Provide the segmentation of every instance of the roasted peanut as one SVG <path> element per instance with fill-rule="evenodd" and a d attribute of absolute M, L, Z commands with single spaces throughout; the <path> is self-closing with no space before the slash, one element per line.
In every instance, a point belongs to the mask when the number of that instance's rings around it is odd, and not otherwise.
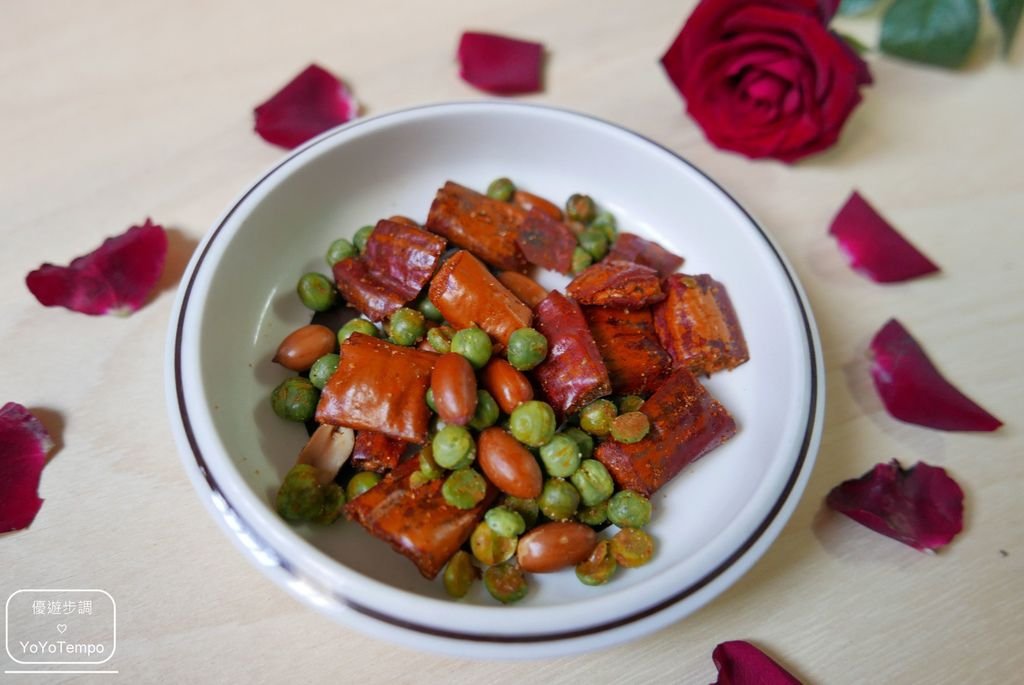
<path fill-rule="evenodd" d="M 439 416 L 446 424 L 465 425 L 473 418 L 477 402 L 477 385 L 475 373 L 471 365 L 463 355 L 449 352 L 440 356 L 434 366 L 431 377 L 431 387 L 434 405 Z"/>
<path fill-rule="evenodd" d="M 533 499 L 540 495 L 543 484 L 543 477 L 537 460 L 526 448 L 507 432 L 497 427 L 491 427 L 480 433 L 477 446 L 477 463 L 491 482 L 501 491 L 512 496 L 525 499 Z"/>
<path fill-rule="evenodd" d="M 534 280 L 527 276 L 514 271 L 502 271 L 497 274 L 497 279 L 519 299 L 532 309 L 547 297 L 548 291 Z"/>
<path fill-rule="evenodd" d="M 532 400 L 534 396 L 534 390 L 528 378 L 522 373 L 514 368 L 504 359 L 496 358 L 491 360 L 482 372 L 481 380 L 485 388 L 492 394 L 502 411 L 510 413 L 523 402 Z"/>
<path fill-rule="evenodd" d="M 581 563 L 588 558 L 597 542 L 596 533 L 589 526 L 575 522 L 552 522 L 538 526 L 520 538 L 517 550 L 517 559 L 523 571 L 538 573 L 551 572 Z"/>
<path fill-rule="evenodd" d="M 335 333 L 323 325 L 310 324 L 297 329 L 287 336 L 280 344 L 274 357 L 273 361 L 293 371 L 300 372 L 308 370 L 318 358 L 334 351 L 337 341 Z"/>
<path fill-rule="evenodd" d="M 513 196 L 513 203 L 526 210 L 535 209 L 558 221 L 563 220 L 563 214 L 561 209 L 553 203 L 541 197 L 525 191 L 517 190 Z"/>

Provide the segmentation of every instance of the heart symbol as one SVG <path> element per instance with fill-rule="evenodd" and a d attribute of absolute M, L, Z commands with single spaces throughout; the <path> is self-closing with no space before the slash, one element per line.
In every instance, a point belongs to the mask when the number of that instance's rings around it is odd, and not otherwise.
<path fill-rule="evenodd" d="M 60 634 L 64 634 L 68 628 L 67 624 L 58 624 L 56 627 L 57 629 Z"/>

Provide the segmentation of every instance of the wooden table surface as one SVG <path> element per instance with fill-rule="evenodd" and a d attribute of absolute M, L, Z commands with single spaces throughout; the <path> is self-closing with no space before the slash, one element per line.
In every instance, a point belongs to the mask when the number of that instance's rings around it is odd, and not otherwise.
<path fill-rule="evenodd" d="M 0 538 L 0 601 L 19 588 L 92 587 L 107 589 L 118 601 L 118 645 L 109 676 L 77 676 L 85 680 L 236 682 L 632 682 L 705 683 L 715 680 L 710 651 L 722 640 L 755 641 L 808 683 L 1003 683 L 1024 681 L 1024 449 L 1019 422 L 1024 324 L 1024 124 L 1024 38 L 1007 61 L 997 60 L 991 35 L 970 67 L 955 74 L 871 56 L 875 83 L 833 150 L 794 166 L 748 160 L 710 147 L 656 62 L 694 5 L 693 1 L 493 3 L 293 0 L 289 3 L 108 0 L 1 2 L 0 7 L 0 345 L 0 402 L 17 401 L 37 411 L 59 442 L 40 484 L 45 503 L 30 529 Z M 520 99 L 565 106 L 627 126 L 689 158 L 734 194 L 781 243 L 808 291 L 819 324 L 827 369 L 827 417 L 820 454 L 802 501 L 777 542 L 743 579 L 700 612 L 646 639 L 595 654 L 538 662 L 460 661 L 389 645 L 335 624 L 281 592 L 234 548 L 200 504 L 181 466 L 169 430 L 163 392 L 163 344 L 176 283 L 195 244 L 239 192 L 284 154 L 252 133 L 252 109 L 313 60 L 346 78 L 369 115 L 419 104 L 484 97 L 459 80 L 453 54 L 462 29 L 490 29 L 545 42 L 550 54 L 545 93 Z M 944 466 L 967 493 L 965 531 L 939 555 L 921 554 L 824 510 L 822 500 L 833 485 L 890 458 Z M 148 216 L 174 229 L 167 269 L 156 300 L 129 318 L 96 318 L 40 306 L 25 288 L 24 275 L 44 261 L 65 263 Z M 882 409 L 867 373 L 865 350 L 869 338 L 889 317 L 898 317 L 958 386 L 1007 423 L 995 434 L 946 433 L 897 422 Z M 856 187 L 943 268 L 938 275 L 902 285 L 879 286 L 850 271 L 827 232 L 828 220 Z M 873 21 L 841 20 L 844 29 L 873 41 Z M 56 682 L 57 676 L 5 675 L 3 681 Z"/>

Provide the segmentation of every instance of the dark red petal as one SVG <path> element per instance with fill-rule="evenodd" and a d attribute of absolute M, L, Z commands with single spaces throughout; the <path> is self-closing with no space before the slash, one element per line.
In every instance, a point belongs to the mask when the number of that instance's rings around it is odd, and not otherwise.
<path fill-rule="evenodd" d="M 111 313 L 126 314 L 138 310 L 145 302 L 160 278 L 167 253 L 167 238 L 163 227 L 148 220 L 141 226 L 133 226 L 119 236 L 109 238 L 96 250 L 74 260 L 66 267 L 44 264 L 25 278 L 29 289 L 44 306 L 59 306 L 90 315 L 99 315 Z"/>
<path fill-rule="evenodd" d="M 465 81 L 479 89 L 495 94 L 504 95 L 540 92 L 541 88 L 541 75 L 543 56 L 543 44 L 519 40 L 498 35 L 478 32 L 464 32 L 460 40 L 457 55 L 460 65 L 460 75 Z"/>
<path fill-rule="evenodd" d="M 832 221 L 829 233 L 836 237 L 841 250 L 846 256 L 852 268 L 877 282 L 886 283 L 903 281 L 938 271 L 938 267 L 901 235 L 855 191 Z"/>
<path fill-rule="evenodd" d="M 873 357 L 871 372 L 877 391 L 890 414 L 901 420 L 933 428 L 952 431 L 994 431 L 1003 423 L 967 397 L 945 379 L 932 363 L 917 342 L 898 321 L 892 319 L 883 326 L 870 342 L 870 349 Z"/>
<path fill-rule="evenodd" d="M 332 74 L 313 63 L 303 71 L 267 101 L 255 108 L 255 130 L 265 141 L 289 149 L 293 148 L 329 129 L 349 121 L 358 114 L 358 106 L 345 84 Z"/>
<path fill-rule="evenodd" d="M 831 490 L 826 501 L 828 506 L 873 530 L 920 550 L 933 550 L 948 544 L 963 528 L 963 490 L 943 469 L 920 462 L 906 471 L 894 460 L 887 464 L 880 463 L 862 477 L 845 481 Z"/>
<path fill-rule="evenodd" d="M 37 495 L 37 489 L 48 451 L 53 447 L 53 443 L 43 424 L 22 405 L 11 402 L 0 408 L 0 534 L 30 526 L 43 502 Z"/>
<path fill-rule="evenodd" d="M 712 658 L 718 670 L 718 679 L 714 685 L 801 685 L 800 681 L 788 672 L 763 652 L 748 642 L 742 641 L 732 641 L 719 644 L 713 651 Z"/>

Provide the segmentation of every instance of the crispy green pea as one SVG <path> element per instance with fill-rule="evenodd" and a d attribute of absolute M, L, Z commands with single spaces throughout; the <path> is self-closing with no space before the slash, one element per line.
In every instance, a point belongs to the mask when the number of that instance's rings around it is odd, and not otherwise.
<path fill-rule="evenodd" d="M 539 447 L 550 441 L 554 434 L 556 426 L 556 421 L 553 409 L 545 401 L 531 400 L 522 403 L 514 409 L 510 416 L 509 429 L 513 436 L 522 443 L 532 447 Z"/>
<path fill-rule="evenodd" d="M 458 331 L 452 336 L 450 350 L 465 357 L 475 369 L 480 370 L 489 360 L 493 350 L 493 345 L 487 333 L 478 328 L 469 328 Z"/>
<path fill-rule="evenodd" d="M 455 332 L 450 326 L 444 325 L 438 327 L 432 328 L 427 331 L 427 341 L 436 352 L 443 354 L 450 351 L 452 338 Z"/>
<path fill-rule="evenodd" d="M 617 223 L 614 215 L 606 210 L 601 210 L 590 224 L 590 228 L 597 228 L 602 230 L 610 243 L 614 242 L 617 236 Z"/>
<path fill-rule="evenodd" d="M 650 423 L 648 417 L 640 411 L 633 411 L 618 415 L 610 423 L 609 432 L 614 439 L 620 442 L 628 444 L 639 442 L 647 435 L 650 429 Z"/>
<path fill-rule="evenodd" d="M 594 447 L 594 442 L 592 437 L 584 431 L 577 427 L 570 427 L 564 431 L 564 434 L 570 437 L 575 441 L 580 450 L 580 456 L 583 460 L 588 459 L 592 456 Z"/>
<path fill-rule="evenodd" d="M 463 550 L 459 550 L 451 558 L 445 568 L 443 576 L 443 581 L 446 592 L 451 596 L 457 598 L 462 598 L 468 593 L 474 581 L 480 577 L 480 571 L 472 562 L 471 556 Z"/>
<path fill-rule="evenodd" d="M 442 495 L 447 503 L 460 509 L 471 509 L 481 502 L 487 494 L 487 484 L 482 475 L 473 469 L 468 467 L 458 469 L 452 472 L 445 481 L 442 487 Z"/>
<path fill-rule="evenodd" d="M 608 435 L 612 420 L 617 416 L 617 410 L 614 404 L 606 399 L 598 399 L 582 409 L 580 413 L 580 427 L 589 433 L 600 437 Z"/>
<path fill-rule="evenodd" d="M 515 368 L 521 371 L 533 369 L 546 358 L 548 351 L 548 341 L 544 335 L 532 328 L 526 327 L 518 329 L 512 333 L 509 339 L 507 351 L 508 362 Z"/>
<path fill-rule="evenodd" d="M 654 551 L 654 542 L 652 537 L 645 532 L 636 528 L 623 528 L 611 539 L 610 546 L 611 551 L 617 563 L 623 567 L 630 568 L 641 566 L 647 563 L 652 558 Z"/>
<path fill-rule="evenodd" d="M 443 469 L 434 459 L 431 445 L 425 445 L 418 453 L 419 471 L 425 475 L 429 479 L 435 479 L 443 476 Z"/>
<path fill-rule="evenodd" d="M 480 431 L 493 425 L 497 420 L 500 414 L 500 410 L 494 398 L 488 391 L 481 389 L 477 391 L 477 403 L 474 415 L 470 421 L 469 426 L 474 429 Z"/>
<path fill-rule="evenodd" d="M 298 464 L 293 467 L 285 477 L 276 497 L 276 509 L 281 517 L 291 522 L 310 521 L 323 513 L 325 500 L 324 491 L 318 480 L 318 472 L 317 468 L 307 464 Z"/>
<path fill-rule="evenodd" d="M 536 500 L 532 499 L 527 499 L 506 495 L 502 501 L 502 505 L 507 508 L 518 513 L 524 521 L 526 529 L 532 527 L 537 521 L 539 514 L 539 506 Z"/>
<path fill-rule="evenodd" d="M 333 523 L 342 515 L 344 506 L 347 501 L 345 492 L 340 486 L 333 482 L 323 486 L 324 502 L 322 513 L 314 519 L 315 523 L 326 525 Z"/>
<path fill-rule="evenodd" d="M 489 509 L 485 516 L 485 521 L 492 530 L 497 534 L 503 537 L 512 538 L 522 534 L 525 530 L 525 522 L 519 513 L 505 506 L 500 506 Z"/>
<path fill-rule="evenodd" d="M 314 311 L 321 312 L 331 309 L 337 300 L 337 291 L 332 281 L 322 274 L 314 272 L 310 272 L 303 275 L 299 280 L 297 286 L 297 293 L 304 306 Z"/>
<path fill-rule="evenodd" d="M 505 177 L 501 177 L 491 182 L 487 189 L 487 196 L 498 201 L 507 202 L 511 200 L 516 190 L 515 186 L 511 180 Z"/>
<path fill-rule="evenodd" d="M 371 322 L 362 318 L 354 318 L 347 322 L 339 329 L 337 334 L 339 345 L 343 344 L 352 334 L 357 332 L 377 338 L 381 337 L 379 329 Z"/>
<path fill-rule="evenodd" d="M 431 411 L 436 413 L 436 408 L 434 400 L 433 392 L 432 388 L 428 388 L 425 394 L 425 401 Z"/>
<path fill-rule="evenodd" d="M 333 265 L 349 257 L 357 256 L 358 252 L 354 245 L 347 239 L 342 238 L 332 242 L 328 248 L 326 255 L 326 260 L 328 265 L 333 267 Z"/>
<path fill-rule="evenodd" d="M 591 506 L 585 506 L 578 510 L 576 517 L 579 522 L 593 526 L 598 526 L 604 524 L 607 520 L 607 501 L 602 501 L 595 505 Z"/>
<path fill-rule="evenodd" d="M 497 564 L 510 559 L 517 549 L 517 539 L 498 535 L 490 527 L 487 523 L 482 521 L 476 527 L 470 537 L 470 547 L 474 557 L 482 563 L 489 565 Z"/>
<path fill-rule="evenodd" d="M 611 579 L 617 568 L 616 558 L 611 554 L 609 541 L 603 539 L 595 547 L 588 558 L 576 566 L 575 570 L 577 578 L 583 583 L 590 586 L 603 585 Z"/>
<path fill-rule="evenodd" d="M 621 528 L 641 528 L 650 522 L 652 508 L 649 500 L 639 493 L 631 490 L 623 490 L 613 494 L 608 503 L 608 517 L 611 522 Z"/>
<path fill-rule="evenodd" d="M 593 264 L 593 256 L 587 251 L 581 247 L 575 247 L 573 253 L 571 267 L 571 271 L 572 275 L 577 275 Z"/>
<path fill-rule="evenodd" d="M 606 234 L 600 229 L 588 228 L 583 231 L 579 234 L 578 239 L 580 246 L 590 254 L 595 262 L 600 260 L 607 254 L 609 245 Z"/>
<path fill-rule="evenodd" d="M 378 484 L 382 478 L 381 475 L 371 471 L 362 471 L 353 475 L 346 486 L 346 495 L 349 501 L 353 500 Z"/>
<path fill-rule="evenodd" d="M 353 244 L 360 254 L 364 253 L 366 248 L 366 244 L 375 227 L 371 225 L 367 225 L 360 228 L 353 237 Z"/>
<path fill-rule="evenodd" d="M 504 604 L 514 603 L 526 596 L 528 589 L 526 578 L 518 564 L 513 561 L 507 561 L 498 565 L 489 567 L 484 573 L 484 584 L 491 596 Z"/>
<path fill-rule="evenodd" d="M 303 422 L 309 421 L 314 417 L 320 393 L 308 379 L 301 377 L 291 377 L 284 381 L 275 388 L 271 395 L 271 402 L 273 410 L 279 417 L 290 421 Z"/>
<path fill-rule="evenodd" d="M 586 195 L 577 193 L 570 196 L 566 203 L 566 215 L 570 220 L 577 221 L 586 224 L 590 223 L 596 216 L 596 206 L 593 199 Z"/>
<path fill-rule="evenodd" d="M 571 480 L 573 484 L 580 493 L 580 497 L 584 505 L 589 507 L 594 506 L 608 499 L 614 493 L 614 481 L 604 465 L 595 459 L 587 459 L 582 462 L 576 472 L 572 474 Z"/>
<path fill-rule="evenodd" d="M 329 353 L 319 358 L 312 366 L 309 371 L 309 378 L 312 384 L 318 389 L 322 390 L 337 369 L 340 359 L 339 355 L 334 353 Z"/>
<path fill-rule="evenodd" d="M 388 329 L 389 341 L 399 345 L 408 346 L 414 345 L 422 339 L 426 333 L 426 324 L 424 315 L 420 312 L 403 306 L 390 315 Z"/>
<path fill-rule="evenodd" d="M 573 438 L 564 434 L 556 434 L 549 442 L 540 447 L 540 456 L 547 472 L 550 476 L 569 477 L 573 475 L 580 465 L 581 457 L 579 446 Z"/>
<path fill-rule="evenodd" d="M 549 478 L 545 483 L 541 493 L 537 500 L 540 510 L 545 516 L 553 521 L 565 521 L 571 519 L 576 512 L 580 502 L 580 495 L 574 486 L 569 482 L 561 478 Z"/>
<path fill-rule="evenodd" d="M 464 427 L 455 425 L 446 425 L 437 432 L 431 443 L 433 456 L 437 464 L 444 468 L 451 469 L 456 469 L 468 467 L 475 457 L 475 445 L 471 434 Z"/>
<path fill-rule="evenodd" d="M 417 309 L 423 314 L 425 318 L 436 323 L 440 323 L 444 321 L 444 318 L 442 314 L 426 295 L 419 299 L 417 305 Z"/>
<path fill-rule="evenodd" d="M 619 400 L 618 409 L 621 414 L 639 411 L 642 406 L 643 406 L 645 399 L 638 395 L 628 395 L 623 397 Z"/>

